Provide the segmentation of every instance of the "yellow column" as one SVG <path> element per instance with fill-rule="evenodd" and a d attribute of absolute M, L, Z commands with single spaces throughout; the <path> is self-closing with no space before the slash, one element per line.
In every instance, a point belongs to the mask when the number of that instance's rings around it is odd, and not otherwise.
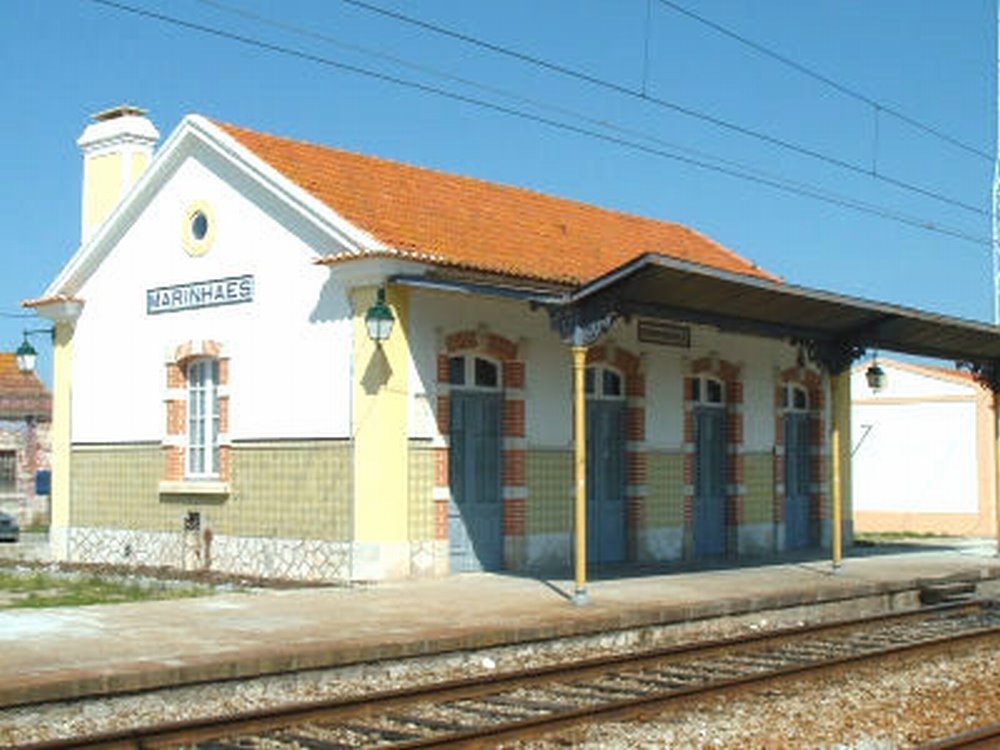
<path fill-rule="evenodd" d="M 353 551 L 353 578 L 357 580 L 395 578 L 409 576 L 408 500 L 408 378 L 410 359 L 407 324 L 408 308 L 407 289 L 387 287 L 386 301 L 392 309 L 396 320 L 390 338 L 378 346 L 369 338 L 365 324 L 365 314 L 376 298 L 377 287 L 356 288 L 352 293 L 354 317 L 354 375 L 352 421 L 353 449 L 353 503 L 352 511 Z"/>
<path fill-rule="evenodd" d="M 839 569 L 843 556 L 843 527 L 844 509 L 850 507 L 851 476 L 850 435 L 850 410 L 851 406 L 850 389 L 850 369 L 831 377 L 831 475 L 832 497 L 832 566 Z"/>
<path fill-rule="evenodd" d="M 71 382 L 73 322 L 56 322 L 53 349 L 53 378 L 51 444 L 51 489 L 50 548 L 54 560 L 68 560 L 68 530 L 71 522 L 70 513 L 71 419 Z"/>
<path fill-rule="evenodd" d="M 575 582 L 573 604 L 585 604 L 588 600 L 586 588 L 586 445 L 585 402 L 585 371 L 587 347 L 574 345 L 571 349 L 573 364 L 573 397 L 574 475 L 574 530 Z"/>
<path fill-rule="evenodd" d="M 1000 393 L 994 390 L 993 395 L 993 416 L 992 414 L 994 433 L 994 469 L 995 473 L 994 480 L 994 504 L 996 528 L 997 555 L 1000 556 Z"/>

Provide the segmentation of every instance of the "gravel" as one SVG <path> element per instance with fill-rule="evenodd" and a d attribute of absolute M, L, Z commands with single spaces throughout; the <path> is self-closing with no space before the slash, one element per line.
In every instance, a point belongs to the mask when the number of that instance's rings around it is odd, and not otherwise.
<path fill-rule="evenodd" d="M 1000 716 L 1000 666 L 995 643 L 957 648 L 942 656 L 897 659 L 818 679 L 801 678 L 742 694 L 707 699 L 633 722 L 605 723 L 555 736 L 549 742 L 533 742 L 529 747 L 641 748 L 856 748 L 868 750 L 912 747 L 933 738 L 997 721 Z M 637 644 L 626 634 L 618 634 L 542 647 L 538 644 L 252 679 L 245 681 L 160 690 L 142 694 L 0 710 L 0 747 L 128 728 L 132 726 L 254 710 L 287 703 L 352 696 L 447 679 L 467 678 L 517 668 L 634 649 Z"/>

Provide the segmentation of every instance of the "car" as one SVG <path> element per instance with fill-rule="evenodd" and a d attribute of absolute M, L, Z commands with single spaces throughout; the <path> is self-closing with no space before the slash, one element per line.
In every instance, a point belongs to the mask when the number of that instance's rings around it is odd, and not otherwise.
<path fill-rule="evenodd" d="M 6 512 L 0 511 L 0 542 L 19 542 L 19 524 L 14 516 Z"/>

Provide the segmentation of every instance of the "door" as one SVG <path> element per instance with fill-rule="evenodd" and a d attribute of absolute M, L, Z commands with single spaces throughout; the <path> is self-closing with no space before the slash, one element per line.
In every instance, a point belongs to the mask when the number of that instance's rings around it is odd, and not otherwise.
<path fill-rule="evenodd" d="M 449 504 L 449 535 L 450 569 L 454 572 L 497 570 L 501 568 L 503 559 L 501 471 L 501 422 L 502 394 L 452 390 L 450 405 L 450 427 L 449 474 L 451 497 Z"/>
<path fill-rule="evenodd" d="M 724 424 L 725 412 L 722 408 L 700 407 L 694 410 L 695 434 L 695 478 L 693 531 L 695 556 L 700 558 L 724 556 L 726 550 L 726 448 Z"/>
<path fill-rule="evenodd" d="M 808 414 L 792 413 L 784 415 L 785 457 L 784 483 L 785 487 L 784 516 L 785 522 L 785 549 L 792 550 L 808 547 L 810 543 L 809 516 L 809 472 L 810 468 L 809 451 Z"/>
<path fill-rule="evenodd" d="M 587 432 L 587 561 L 596 564 L 623 562 L 626 556 L 625 492 L 626 486 L 625 463 L 625 409 L 623 400 L 589 400 L 586 406 Z"/>

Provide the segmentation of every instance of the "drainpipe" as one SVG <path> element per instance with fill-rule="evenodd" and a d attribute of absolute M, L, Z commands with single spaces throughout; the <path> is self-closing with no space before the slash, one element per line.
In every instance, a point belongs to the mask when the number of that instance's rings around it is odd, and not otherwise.
<path fill-rule="evenodd" d="M 573 385 L 574 421 L 573 426 L 574 448 L 574 530 L 575 584 L 572 602 L 578 606 L 589 602 L 586 587 L 586 438 L 585 413 L 585 394 L 584 389 L 587 346 L 571 346 L 573 365 Z"/>

